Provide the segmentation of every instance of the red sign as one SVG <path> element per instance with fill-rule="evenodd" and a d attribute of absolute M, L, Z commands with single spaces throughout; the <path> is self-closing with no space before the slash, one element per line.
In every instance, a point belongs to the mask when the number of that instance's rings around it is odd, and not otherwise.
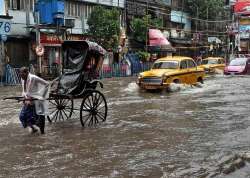
<path fill-rule="evenodd" d="M 40 43 L 47 44 L 52 44 L 56 45 L 54 44 L 60 45 L 62 44 L 62 40 L 60 36 L 52 35 L 54 34 L 50 35 L 51 34 L 45 34 L 41 33 L 40 36 Z"/>
<path fill-rule="evenodd" d="M 250 1 L 248 0 L 239 0 L 241 1 L 237 1 L 235 4 L 234 8 L 234 12 L 237 12 L 235 13 L 239 12 L 243 12 L 250 11 Z"/>

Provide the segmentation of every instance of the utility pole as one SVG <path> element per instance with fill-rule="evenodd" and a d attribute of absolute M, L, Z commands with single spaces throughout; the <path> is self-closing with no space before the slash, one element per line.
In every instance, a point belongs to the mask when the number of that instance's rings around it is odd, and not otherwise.
<path fill-rule="evenodd" d="M 208 39 L 208 35 L 209 37 L 208 32 L 208 6 L 206 10 L 207 15 L 207 19 L 206 23 L 207 29 L 207 41 Z"/>
<path fill-rule="evenodd" d="M 26 0 L 26 27 L 29 27 L 30 25 L 30 1 L 28 0 Z M 31 46 L 29 42 L 29 62 L 31 59 Z M 29 34 L 30 30 L 30 28 L 26 28 L 26 34 Z"/>
<path fill-rule="evenodd" d="M 196 12 L 195 27 L 195 35 L 193 35 L 194 39 L 195 51 L 195 58 L 197 55 L 197 49 L 198 35 L 197 30 L 198 32 L 198 26 L 199 12 L 199 7 L 195 4 L 194 4 L 196 8 Z"/>
<path fill-rule="evenodd" d="M 36 45 L 37 47 L 40 46 L 40 31 L 39 27 L 40 21 L 39 11 L 37 12 L 35 12 L 36 20 L 36 26 L 35 24 L 36 28 L 35 28 L 36 30 Z M 38 56 L 39 73 L 41 76 L 42 72 L 42 57 L 40 56 Z"/>
<path fill-rule="evenodd" d="M 148 0 L 147 0 L 146 11 L 146 52 L 148 52 L 148 2 L 149 4 Z"/>
<path fill-rule="evenodd" d="M 5 50 L 4 41 L 5 40 L 1 39 L 1 54 L 0 58 L 1 56 L 0 61 L 0 70 L 1 82 L 3 81 L 3 77 L 2 79 L 4 71 L 5 56 Z"/>

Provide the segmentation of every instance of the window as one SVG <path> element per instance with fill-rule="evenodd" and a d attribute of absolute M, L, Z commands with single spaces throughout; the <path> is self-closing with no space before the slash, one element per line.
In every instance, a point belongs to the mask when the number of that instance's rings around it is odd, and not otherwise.
<path fill-rule="evenodd" d="M 160 62 L 156 62 L 153 66 L 152 69 L 177 69 L 179 64 L 177 61 L 166 61 L 162 62 L 164 61 L 158 61 Z"/>
<path fill-rule="evenodd" d="M 188 68 L 192 68 L 196 67 L 196 66 L 195 62 L 191 60 L 187 60 L 187 62 Z"/>
<path fill-rule="evenodd" d="M 187 62 L 188 61 L 185 60 L 181 61 L 180 65 L 180 69 L 186 69 L 187 67 Z"/>
<path fill-rule="evenodd" d="M 35 1 L 33 0 L 7 0 L 7 4 L 9 9 L 18 10 L 26 10 L 26 8 L 29 8 L 30 10 L 31 11 L 35 10 L 34 9 L 34 5 Z M 29 7 L 28 6 L 29 4 Z"/>
<path fill-rule="evenodd" d="M 202 64 L 204 65 L 208 64 L 208 60 L 202 60 Z"/>
<path fill-rule="evenodd" d="M 230 66 L 245 66 L 247 61 L 247 58 L 238 58 L 236 59 L 231 61 L 229 65 Z"/>

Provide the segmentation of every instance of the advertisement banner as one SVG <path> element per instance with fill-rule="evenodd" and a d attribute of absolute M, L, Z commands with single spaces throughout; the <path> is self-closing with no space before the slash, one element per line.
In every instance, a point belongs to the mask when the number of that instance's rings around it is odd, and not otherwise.
<path fill-rule="evenodd" d="M 40 36 L 40 43 L 41 43 L 48 46 L 59 46 L 61 45 L 63 41 L 61 36 L 57 36 L 53 34 L 45 34 L 41 33 Z"/>
<path fill-rule="evenodd" d="M 250 31 L 250 25 L 239 25 L 239 31 L 242 32 Z"/>
<path fill-rule="evenodd" d="M 250 34 L 247 32 L 241 32 L 240 35 L 240 39 L 249 39 Z"/>
<path fill-rule="evenodd" d="M 240 19 L 239 22 L 240 25 L 250 25 L 250 19 Z"/>

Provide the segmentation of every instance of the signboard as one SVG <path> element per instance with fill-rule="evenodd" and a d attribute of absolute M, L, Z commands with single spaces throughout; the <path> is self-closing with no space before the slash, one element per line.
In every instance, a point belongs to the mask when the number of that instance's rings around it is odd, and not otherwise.
<path fill-rule="evenodd" d="M 44 53 L 44 47 L 41 45 L 40 45 L 36 47 L 36 52 L 37 56 L 42 56 Z"/>
<path fill-rule="evenodd" d="M 250 36 L 248 32 L 241 32 L 240 34 L 240 38 L 243 39 L 249 39 Z"/>
<path fill-rule="evenodd" d="M 40 43 L 41 43 L 48 46 L 59 46 L 61 45 L 63 40 L 62 40 L 61 36 L 57 36 L 53 34 L 45 34 L 41 33 L 40 36 Z"/>
<path fill-rule="evenodd" d="M 250 31 L 250 25 L 240 25 L 239 28 L 240 33 L 241 32 Z"/>
<path fill-rule="evenodd" d="M 239 22 L 240 25 L 250 25 L 250 19 L 240 19 Z"/>
<path fill-rule="evenodd" d="M 10 34 L 11 30 L 11 25 L 10 20 L 5 19 L 1 19 L 0 17 L 0 35 L 6 35 Z"/>
<path fill-rule="evenodd" d="M 240 12 L 244 12 L 249 11 L 250 5 L 250 1 L 246 0 L 238 0 L 235 4 L 234 8 L 234 12 L 236 13 Z"/>

